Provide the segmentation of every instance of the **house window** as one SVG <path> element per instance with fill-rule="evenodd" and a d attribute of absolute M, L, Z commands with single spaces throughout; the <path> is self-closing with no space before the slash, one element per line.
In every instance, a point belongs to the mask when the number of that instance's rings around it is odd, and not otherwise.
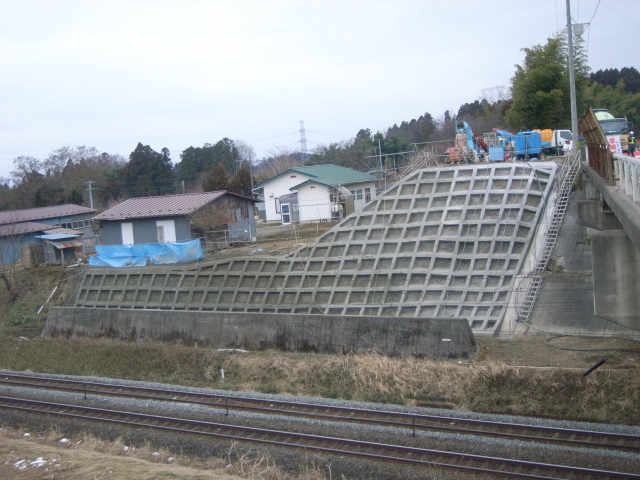
<path fill-rule="evenodd" d="M 351 193 L 354 195 L 355 199 L 360 200 L 363 198 L 362 191 L 362 189 L 358 189 Z"/>
<path fill-rule="evenodd" d="M 277 214 L 281 213 L 280 204 L 280 199 L 278 198 L 276 198 L 274 199 L 275 203 L 275 208 Z"/>
<path fill-rule="evenodd" d="M 339 195 L 337 194 L 332 194 L 331 193 L 330 198 L 331 203 L 337 203 L 341 200 L 339 200 Z"/>
<path fill-rule="evenodd" d="M 366 188 L 364 189 L 365 195 L 365 200 L 366 202 L 370 202 L 371 200 L 371 190 L 370 188 Z"/>

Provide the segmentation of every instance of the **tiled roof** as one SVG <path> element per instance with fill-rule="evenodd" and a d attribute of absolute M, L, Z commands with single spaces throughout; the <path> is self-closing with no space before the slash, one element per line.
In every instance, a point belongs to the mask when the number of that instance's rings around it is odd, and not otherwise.
<path fill-rule="evenodd" d="M 40 223 L 32 222 L 23 222 L 21 223 L 0 225 L 0 236 L 7 236 L 22 235 L 30 233 L 46 231 L 52 229 L 56 227 L 55 225 Z"/>
<path fill-rule="evenodd" d="M 45 207 L 29 209 L 6 211 L 0 212 L 0 225 L 54 218 L 95 212 L 97 210 L 71 204 L 60 205 Z"/>
<path fill-rule="evenodd" d="M 182 216 L 191 214 L 214 200 L 226 194 L 230 194 L 251 200 L 254 200 L 244 196 L 225 191 L 210 192 L 162 196 L 133 198 L 125 201 L 102 213 L 93 218 L 95 221 L 170 216 Z"/>
<path fill-rule="evenodd" d="M 344 167 L 330 164 L 324 165 L 317 165 L 298 167 L 294 167 L 259 184 L 254 188 L 258 188 L 273 180 L 291 172 L 295 172 L 312 178 L 305 180 L 332 187 L 338 185 L 342 185 L 370 181 L 377 181 L 374 176 Z M 303 179 L 303 183 L 306 181 Z"/>

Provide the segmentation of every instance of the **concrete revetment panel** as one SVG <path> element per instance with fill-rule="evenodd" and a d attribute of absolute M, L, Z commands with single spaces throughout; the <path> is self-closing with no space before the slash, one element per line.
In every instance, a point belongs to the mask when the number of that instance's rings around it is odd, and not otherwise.
<path fill-rule="evenodd" d="M 475 334 L 493 334 L 498 330 L 506 312 L 517 275 L 521 270 L 551 190 L 556 170 L 555 162 L 538 163 L 484 164 L 418 170 L 393 186 L 305 248 L 283 257 L 256 257 L 236 258 L 185 266 L 133 268 L 117 273 L 127 295 L 112 295 L 113 287 L 105 284 L 105 277 L 114 275 L 113 269 L 95 267 L 88 269 L 75 297 L 74 307 L 145 309 L 255 313 L 344 315 L 386 317 L 430 318 L 435 317 L 466 318 Z"/>

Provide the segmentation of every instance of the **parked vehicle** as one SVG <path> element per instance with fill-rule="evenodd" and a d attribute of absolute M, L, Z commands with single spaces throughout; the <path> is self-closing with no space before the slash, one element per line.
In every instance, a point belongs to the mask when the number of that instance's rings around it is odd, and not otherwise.
<path fill-rule="evenodd" d="M 573 136 L 571 130 L 556 130 L 546 129 L 544 130 L 533 130 L 540 132 L 542 152 L 546 155 L 552 155 L 561 156 L 567 151 L 572 149 L 573 145 Z"/>
<path fill-rule="evenodd" d="M 628 121 L 626 117 L 622 118 L 616 118 L 606 109 L 593 109 L 596 118 L 600 124 L 604 133 L 608 137 L 612 137 L 619 136 L 622 150 L 623 153 L 628 153 L 628 141 L 629 133 L 633 127 L 632 122 Z"/>

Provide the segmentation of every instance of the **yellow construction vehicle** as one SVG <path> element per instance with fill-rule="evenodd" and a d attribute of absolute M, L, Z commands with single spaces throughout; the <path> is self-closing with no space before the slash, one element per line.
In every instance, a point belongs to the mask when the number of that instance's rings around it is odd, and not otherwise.
<path fill-rule="evenodd" d="M 607 137 L 612 137 L 619 136 L 622 150 L 623 153 L 628 153 L 628 141 L 629 133 L 633 127 L 632 122 L 629 122 L 626 117 L 622 118 L 616 118 L 606 109 L 593 109 L 593 111 L 604 132 Z"/>

